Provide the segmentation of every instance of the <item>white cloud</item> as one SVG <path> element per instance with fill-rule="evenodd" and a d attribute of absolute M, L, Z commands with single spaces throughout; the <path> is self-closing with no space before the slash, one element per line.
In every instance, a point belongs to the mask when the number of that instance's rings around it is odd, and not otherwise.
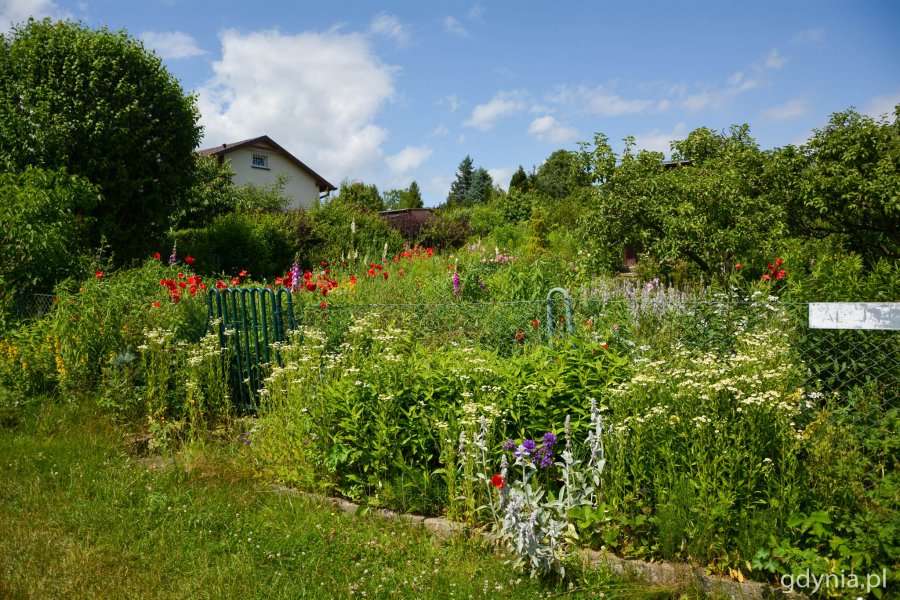
<path fill-rule="evenodd" d="M 686 138 L 686 124 L 680 121 L 670 132 L 663 132 L 657 129 L 635 136 L 635 149 L 661 152 L 668 156 L 670 153 L 670 145 L 672 141 Z"/>
<path fill-rule="evenodd" d="M 405 45 L 409 40 L 408 28 L 395 16 L 384 13 L 379 13 L 372 21 L 369 27 L 369 32 L 373 34 L 382 36 L 392 40 L 399 45 Z"/>
<path fill-rule="evenodd" d="M 798 32 L 790 39 L 793 43 L 801 45 L 808 45 L 822 43 L 825 39 L 825 28 L 813 28 Z"/>
<path fill-rule="evenodd" d="M 795 98 L 782 104 L 770 107 L 762 111 L 760 118 L 766 121 L 782 121 L 794 119 L 806 115 L 809 110 L 809 104 L 804 98 Z"/>
<path fill-rule="evenodd" d="M 476 3 L 468 12 L 467 16 L 470 20 L 477 21 L 481 21 L 483 15 L 485 11 L 484 7 L 480 3 Z"/>
<path fill-rule="evenodd" d="M 173 59 L 189 58 L 206 54 L 206 52 L 197 46 L 195 39 L 189 35 L 180 31 L 166 32 L 151 32 L 143 32 L 140 36 L 146 46 L 155 50 L 162 58 Z"/>
<path fill-rule="evenodd" d="M 380 164 L 387 131 L 373 122 L 382 105 L 394 97 L 393 79 L 396 69 L 383 63 L 372 52 L 365 34 L 339 32 L 286 34 L 271 30 L 245 33 L 227 29 L 221 33 L 222 57 L 212 65 L 214 76 L 198 89 L 201 122 L 205 129 L 204 145 L 214 145 L 267 134 L 334 184 L 347 176 L 366 177 Z"/>
<path fill-rule="evenodd" d="M 433 136 L 445 136 L 450 133 L 448 128 L 442 124 L 439 124 L 431 134 Z"/>
<path fill-rule="evenodd" d="M 507 190 L 508 186 L 513 174 L 516 172 L 518 167 L 500 167 L 496 168 L 489 168 L 487 170 L 492 179 L 495 186 L 498 186 L 502 189 Z"/>
<path fill-rule="evenodd" d="M 493 127 L 497 119 L 522 112 L 527 109 L 527 105 L 521 92 L 506 92 L 500 91 L 488 103 L 478 105 L 474 108 L 471 116 L 463 125 L 485 131 Z"/>
<path fill-rule="evenodd" d="M 787 61 L 784 57 L 782 57 L 777 49 L 772 49 L 765 59 L 765 66 L 772 69 L 777 70 L 781 68 Z"/>
<path fill-rule="evenodd" d="M 0 33 L 4 33 L 8 32 L 13 24 L 19 24 L 25 21 L 31 16 L 38 20 L 45 17 L 62 18 L 69 15 L 62 13 L 54 0 L 0 0 Z"/>
<path fill-rule="evenodd" d="M 443 23 L 445 30 L 450 33 L 462 37 L 468 37 L 468 32 L 462 24 L 455 18 L 451 16 L 444 17 Z"/>
<path fill-rule="evenodd" d="M 414 170 L 423 164 L 433 153 L 432 149 L 424 146 L 421 147 L 407 146 L 397 154 L 386 157 L 385 161 L 390 169 L 395 174 L 402 174 Z"/>
<path fill-rule="evenodd" d="M 449 107 L 451 112 L 455 112 L 465 103 L 455 95 L 448 95 L 443 98 L 440 103 L 443 104 L 447 104 Z"/>
<path fill-rule="evenodd" d="M 450 189 L 450 181 L 441 176 L 434 176 L 423 182 L 422 183 L 423 201 L 426 206 L 436 206 L 445 202 Z"/>
<path fill-rule="evenodd" d="M 895 107 L 900 103 L 900 89 L 892 93 L 873 97 L 862 110 L 863 113 L 877 119 L 886 114 L 887 114 L 889 119 L 892 119 Z"/>
<path fill-rule="evenodd" d="M 549 142 L 558 144 L 570 141 L 578 137 L 578 132 L 574 129 L 563 124 L 558 121 L 551 115 L 546 115 L 532 120 L 527 132 L 540 142 Z"/>
<path fill-rule="evenodd" d="M 552 94 L 548 97 L 548 101 L 555 104 L 566 105 L 572 110 L 608 117 L 613 117 L 644 112 L 654 105 L 654 101 L 642 99 L 627 99 L 601 86 L 590 88 L 581 85 L 577 86 L 571 86 L 563 85 L 556 88 Z"/>

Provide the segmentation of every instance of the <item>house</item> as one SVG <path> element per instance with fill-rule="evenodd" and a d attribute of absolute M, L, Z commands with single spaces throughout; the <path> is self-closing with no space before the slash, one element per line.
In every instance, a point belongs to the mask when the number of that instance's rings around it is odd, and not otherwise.
<path fill-rule="evenodd" d="M 270 138 L 265 135 L 259 137 L 205 149 L 198 152 L 202 156 L 214 156 L 221 163 L 228 159 L 232 171 L 234 185 L 242 185 L 249 183 L 260 186 L 271 185 L 277 182 L 279 176 L 283 175 L 288 178 L 283 192 L 291 199 L 288 209 L 309 208 L 316 204 L 319 199 L 338 189 Z"/>

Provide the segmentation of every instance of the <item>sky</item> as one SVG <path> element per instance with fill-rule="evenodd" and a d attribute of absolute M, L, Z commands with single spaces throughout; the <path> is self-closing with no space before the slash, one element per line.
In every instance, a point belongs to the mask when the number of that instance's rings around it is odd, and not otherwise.
<path fill-rule="evenodd" d="M 650 2 L 499 1 L 463 2 L 409 0 L 379 3 L 369 1 L 97 0 L 0 0 L 0 33 L 30 16 L 73 19 L 94 27 L 124 29 L 158 54 L 185 90 L 197 95 L 206 148 L 266 134 L 335 185 L 346 179 L 376 184 L 380 189 L 405 188 L 416 179 L 428 207 L 443 203 L 461 160 L 468 154 L 505 189 L 519 164 L 530 172 L 557 149 L 575 150 L 602 132 L 620 153 L 626 136 L 634 136 L 639 147 L 668 153 L 670 142 L 701 126 L 720 131 L 745 122 L 762 149 L 803 143 L 815 128 L 823 128 L 831 114 L 851 107 L 877 118 L 900 102 L 900 1 L 798 0 Z"/>

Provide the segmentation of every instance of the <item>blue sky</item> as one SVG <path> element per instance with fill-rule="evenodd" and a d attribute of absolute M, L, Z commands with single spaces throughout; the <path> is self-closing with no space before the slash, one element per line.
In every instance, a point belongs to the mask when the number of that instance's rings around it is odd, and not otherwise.
<path fill-rule="evenodd" d="M 505 188 L 518 164 L 530 171 L 558 148 L 572 149 L 602 131 L 619 151 L 624 136 L 635 135 L 639 147 L 667 151 L 669 142 L 702 125 L 719 130 L 745 122 L 763 149 L 803 142 L 814 128 L 824 126 L 830 114 L 852 106 L 874 116 L 890 111 L 900 100 L 900 1 L 849 1 L 539 2 L 264 2 L 221 0 L 0 0 L 0 30 L 30 15 L 78 19 L 92 26 L 123 28 L 157 51 L 186 90 L 196 92 L 205 130 L 204 147 L 267 134 L 336 185 L 345 177 L 376 184 L 382 189 L 405 187 L 415 178 L 429 206 L 443 201 L 461 159 L 468 154 Z"/>

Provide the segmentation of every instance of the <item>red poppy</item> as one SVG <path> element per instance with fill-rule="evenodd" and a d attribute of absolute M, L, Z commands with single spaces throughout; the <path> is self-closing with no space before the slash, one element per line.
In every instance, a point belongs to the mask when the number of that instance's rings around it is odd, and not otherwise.
<path fill-rule="evenodd" d="M 383 272 L 382 274 L 385 280 L 387 280 L 389 276 L 389 273 L 387 272 Z"/>
<path fill-rule="evenodd" d="M 182 289 L 186 289 L 187 285 L 186 282 L 185 282 L 181 281 L 183 282 L 178 282 L 178 286 Z"/>
<path fill-rule="evenodd" d="M 154 259 L 157 260 L 161 260 L 161 255 L 159 252 L 155 252 L 153 256 Z"/>
<path fill-rule="evenodd" d="M 767 266 L 768 270 L 773 271 L 774 271 L 775 267 L 776 266 L 772 263 L 769 263 Z"/>
<path fill-rule="evenodd" d="M 769 274 L 763 274 L 762 276 L 762 280 L 765 281 L 770 281 L 771 279 L 771 278 Z"/>
<path fill-rule="evenodd" d="M 221 281 L 217 281 L 216 286 L 217 289 L 223 289 L 227 287 L 227 284 L 223 281 L 219 280 Z"/>
<path fill-rule="evenodd" d="M 191 285 L 189 289 L 189 293 L 192 295 L 196 295 L 196 294 L 198 290 L 198 286 L 195 284 L 193 285 Z"/>
<path fill-rule="evenodd" d="M 308 291 L 313 292 L 317 289 L 317 285 L 314 282 L 311 281 L 307 282 L 305 287 Z"/>
<path fill-rule="evenodd" d="M 246 277 L 248 276 L 248 272 L 246 270 L 242 270 L 239 274 L 240 277 Z"/>
<path fill-rule="evenodd" d="M 185 276 L 183 272 L 179 272 L 177 276 L 178 276 L 179 279 L 184 279 Z"/>
<path fill-rule="evenodd" d="M 207 287 L 205 283 L 200 283 L 200 289 L 204 291 L 208 290 L 207 289 Z"/>
<path fill-rule="evenodd" d="M 240 285 L 240 278 L 236 276 L 232 278 L 232 285 Z"/>
<path fill-rule="evenodd" d="M 96 270 L 95 278 L 102 278 L 104 275 L 103 271 L 99 270 L 97 272 Z"/>
<path fill-rule="evenodd" d="M 536 329 L 539 327 L 539 320 L 537 319 L 533 319 L 531 323 L 532 327 Z"/>
<path fill-rule="evenodd" d="M 501 475 L 497 474 L 491 478 L 491 485 L 498 489 L 505 487 L 506 483 Z"/>
<path fill-rule="evenodd" d="M 524 330 L 520 329 L 517 329 L 514 335 L 514 338 L 516 342 L 520 343 L 524 342 L 525 338 L 525 334 Z"/>
<path fill-rule="evenodd" d="M 153 307 L 157 307 L 157 308 L 161 307 L 161 303 L 158 301 L 154 301 L 153 303 Z"/>
<path fill-rule="evenodd" d="M 276 277 L 274 281 L 275 284 L 277 285 L 281 285 L 283 281 L 284 280 L 280 277 Z"/>
<path fill-rule="evenodd" d="M 185 263 L 190 264 L 191 264 L 195 263 L 195 259 L 189 255 L 185 258 Z"/>
<path fill-rule="evenodd" d="M 323 302 L 320 303 L 320 307 L 323 308 L 327 308 L 327 303 L 323 301 Z"/>
<path fill-rule="evenodd" d="M 736 263 L 734 266 L 735 269 L 737 270 L 741 270 L 742 266 L 742 264 L 740 263 Z"/>
<path fill-rule="evenodd" d="M 323 261 L 325 260 L 321 261 L 321 265 L 323 266 L 327 266 L 328 265 L 328 261 Z"/>
<path fill-rule="evenodd" d="M 355 275 L 352 275 L 349 279 L 349 280 L 351 284 L 355 284 L 357 283 L 357 279 Z"/>
<path fill-rule="evenodd" d="M 785 277 L 786 273 L 786 271 L 784 270 L 779 270 L 776 274 L 776 279 L 781 279 Z"/>
<path fill-rule="evenodd" d="M 609 346 L 607 342 L 604 342 L 600 344 L 601 348 L 605 349 L 603 350 L 608 350 Z"/>
<path fill-rule="evenodd" d="M 402 276 L 404 274 L 404 270 L 402 269 L 398 271 L 398 276 Z"/>
<path fill-rule="evenodd" d="M 783 259 L 779 257 L 779 258 L 776 259 L 776 265 L 778 266 L 782 266 L 783 264 Z"/>

